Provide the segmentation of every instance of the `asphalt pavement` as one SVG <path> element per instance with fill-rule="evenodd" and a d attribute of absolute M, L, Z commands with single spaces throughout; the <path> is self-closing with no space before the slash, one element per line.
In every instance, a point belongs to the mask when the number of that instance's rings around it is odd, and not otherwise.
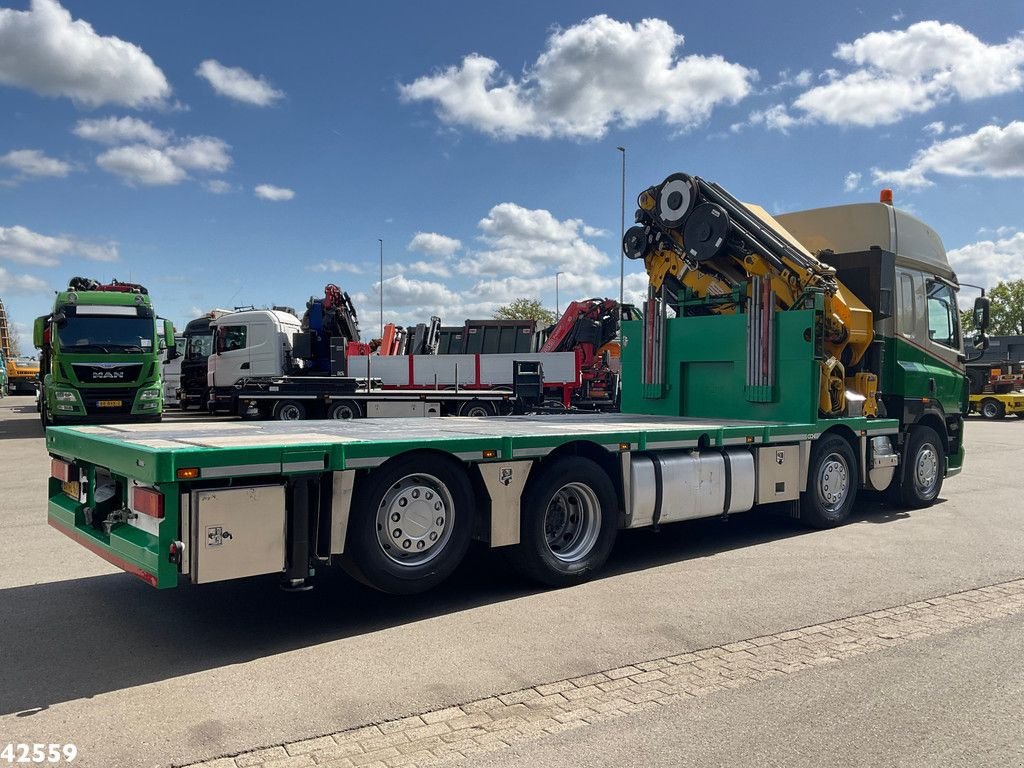
<path fill-rule="evenodd" d="M 338 573 L 325 574 L 309 594 L 283 594 L 273 577 L 159 591 L 113 568 L 45 524 L 45 492 L 48 461 L 31 397 L 0 400 L 0 742 L 76 743 L 81 766 L 137 766 L 181 764 L 333 732 L 601 670 L 823 622 L 1024 576 L 1024 530 L 1020 524 L 1018 478 L 1024 476 L 1020 419 L 970 423 L 966 472 L 946 483 L 939 505 L 910 513 L 886 508 L 876 499 L 862 499 L 851 524 L 832 531 L 809 531 L 788 518 L 757 513 L 623 534 L 601 579 L 569 590 L 539 590 L 521 582 L 493 552 L 477 547 L 456 575 L 436 591 L 410 599 L 378 595 Z M 666 732 L 703 734 L 735 745 L 715 754 L 736 764 L 805 765 L 841 764 L 827 740 L 790 759 L 810 716 L 851 737 L 841 748 L 856 753 L 858 732 L 883 740 L 885 731 L 870 731 L 871 712 L 902 737 L 887 740 L 899 763 L 925 765 L 932 728 L 977 748 L 986 739 L 966 710 L 989 696 L 993 712 L 1020 711 L 1020 678 L 1011 662 L 1020 640 L 1012 619 L 865 658 L 667 711 L 631 730 L 624 719 L 543 741 L 550 765 L 629 765 L 620 747 L 632 742 L 636 765 L 656 764 Z M 950 665 L 963 669 L 953 683 L 965 692 L 943 699 L 927 693 L 950 676 Z M 698 763 L 694 745 L 678 737 L 672 764 Z M 874 693 L 880 680 L 891 682 L 903 698 L 889 699 Z M 992 718 L 1004 736 L 1024 737 L 1004 719 Z M 848 705 L 855 697 L 866 714 L 851 718 Z M 909 714 L 930 710 L 927 729 Z M 535 753 L 523 752 L 523 761 L 543 762 Z"/>

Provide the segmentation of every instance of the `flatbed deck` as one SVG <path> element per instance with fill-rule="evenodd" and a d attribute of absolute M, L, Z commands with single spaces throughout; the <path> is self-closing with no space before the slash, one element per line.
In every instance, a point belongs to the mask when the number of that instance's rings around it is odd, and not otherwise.
<path fill-rule="evenodd" d="M 175 482 L 177 469 L 198 467 L 203 478 L 371 468 L 398 454 L 417 449 L 440 449 L 468 462 L 539 458 L 572 441 L 587 440 L 613 451 L 664 450 L 783 443 L 814 439 L 829 427 L 842 423 L 858 434 L 872 436 L 898 433 L 898 421 L 858 417 L 806 423 L 759 422 L 683 417 L 605 414 L 380 419 L 345 421 L 175 423 L 61 427 L 47 430 L 47 446 L 50 453 L 97 463 L 146 483 Z"/>

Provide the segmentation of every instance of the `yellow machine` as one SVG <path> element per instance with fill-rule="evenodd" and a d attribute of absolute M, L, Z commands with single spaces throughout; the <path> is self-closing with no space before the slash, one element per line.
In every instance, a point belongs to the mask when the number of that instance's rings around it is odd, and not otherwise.
<path fill-rule="evenodd" d="M 768 313 L 802 306 L 809 293 L 821 293 L 825 303 L 824 351 L 818 408 L 825 417 L 846 413 L 848 399 L 859 401 L 863 415 L 877 416 L 877 374 L 864 371 L 848 377 L 845 370 L 861 361 L 873 339 L 873 313 L 836 276 L 835 269 L 815 257 L 761 207 L 741 203 L 716 184 L 680 173 L 672 175 L 639 195 L 638 225 L 627 231 L 623 245 L 626 257 L 644 260 L 653 292 L 666 288 L 675 293 L 685 292 L 696 298 L 713 299 L 706 304 L 707 311 L 719 314 L 742 311 L 742 305 L 731 298 L 739 289 L 748 302 Z"/>

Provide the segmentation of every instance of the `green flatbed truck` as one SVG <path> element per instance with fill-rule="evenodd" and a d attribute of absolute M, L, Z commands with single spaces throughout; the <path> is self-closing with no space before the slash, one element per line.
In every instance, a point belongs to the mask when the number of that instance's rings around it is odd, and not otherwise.
<path fill-rule="evenodd" d="M 619 530 L 734 514 L 772 504 L 819 528 L 845 522 L 861 489 L 885 491 L 901 506 L 928 507 L 941 492 L 942 481 L 962 468 L 966 382 L 953 274 L 935 232 L 888 205 L 849 206 L 790 215 L 785 226 L 763 212 L 712 195 L 700 179 L 676 175 L 641 195 L 641 231 L 626 235 L 625 255 L 643 259 L 652 282 L 645 320 L 622 323 L 623 414 L 252 423 L 241 422 L 103 425 L 48 429 L 46 438 L 51 460 L 49 524 L 102 557 L 158 588 L 277 573 L 286 588 L 308 589 L 318 570 L 338 563 L 357 579 L 382 591 L 409 594 L 431 588 L 455 571 L 474 538 L 503 551 L 518 570 L 537 582 L 558 586 L 581 582 L 602 568 Z M 709 199 L 726 201 L 709 231 L 686 222 Z M 975 312 L 979 329 L 987 325 L 987 305 L 980 299 Z M 735 263 L 747 263 L 753 273 L 737 274 Z M 771 256 L 780 241 L 793 251 Z"/>

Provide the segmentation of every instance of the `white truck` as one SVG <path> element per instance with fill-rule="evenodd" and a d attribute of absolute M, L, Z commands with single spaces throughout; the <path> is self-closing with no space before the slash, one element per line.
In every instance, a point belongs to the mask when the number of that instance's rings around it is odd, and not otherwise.
<path fill-rule="evenodd" d="M 224 315 L 211 322 L 215 338 L 208 366 L 208 383 L 211 390 L 210 411 L 289 421 L 311 418 L 347 419 L 370 417 L 437 416 L 445 415 L 482 416 L 509 414 L 524 403 L 542 400 L 544 382 L 554 380 L 574 383 L 578 373 L 575 353 L 543 353 L 389 356 L 367 355 L 353 356 L 339 364 L 338 371 L 330 375 L 310 369 L 307 350 L 301 349 L 304 330 L 298 316 L 278 310 L 245 310 Z"/>

